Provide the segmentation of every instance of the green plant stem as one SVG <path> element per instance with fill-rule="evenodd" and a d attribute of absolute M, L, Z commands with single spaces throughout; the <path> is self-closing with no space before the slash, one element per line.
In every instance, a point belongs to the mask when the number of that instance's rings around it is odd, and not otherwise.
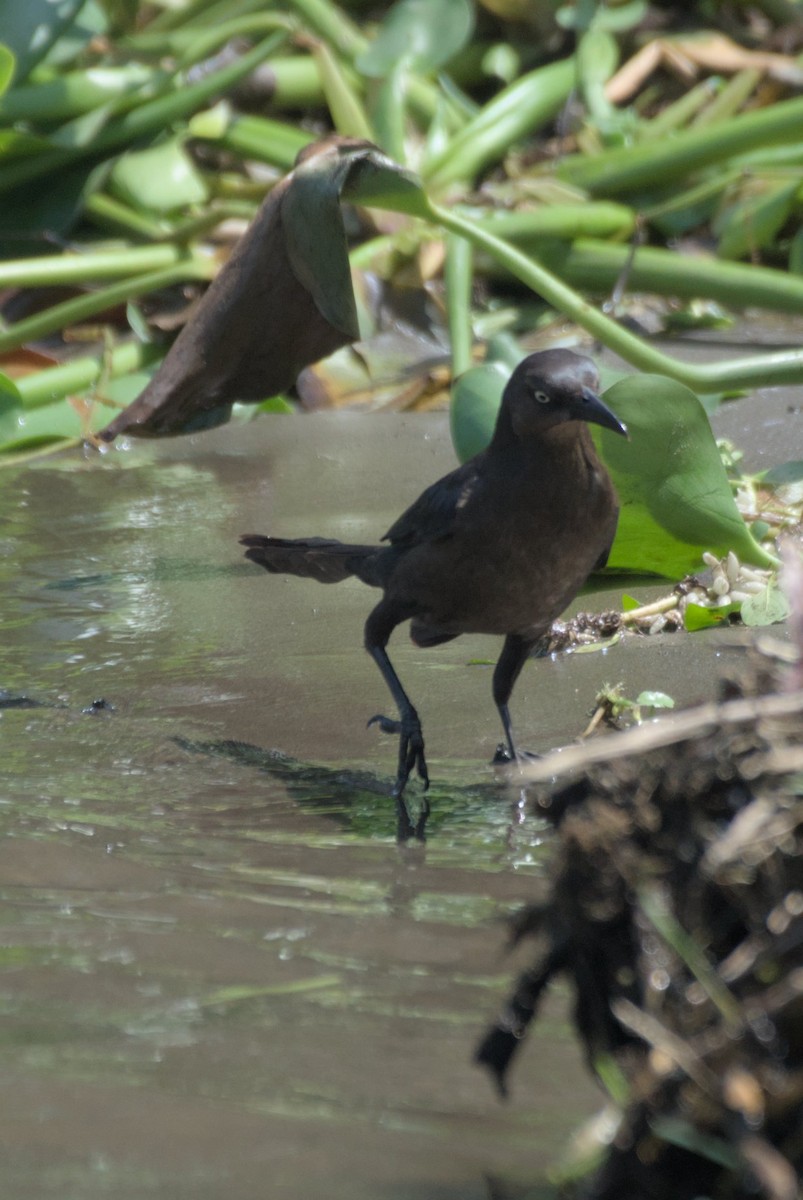
<path fill-rule="evenodd" d="M 761 79 L 761 73 L 755 68 L 749 68 L 736 73 L 703 110 L 697 116 L 694 122 L 694 128 L 703 128 L 731 118 L 739 111 L 755 89 Z"/>
<path fill-rule="evenodd" d="M 347 59 L 352 60 L 367 47 L 368 42 L 358 27 L 342 9 L 327 0 L 289 0 L 289 5 L 301 18 L 303 22 L 321 38 Z"/>
<path fill-rule="evenodd" d="M 688 299 L 710 298 L 732 307 L 760 307 L 779 312 L 803 313 L 803 278 L 778 270 L 711 258 L 691 257 L 658 247 L 639 247 L 631 257 L 630 247 L 595 239 L 580 238 L 573 242 L 524 238 L 520 243 L 522 249 L 535 254 L 543 265 L 569 284 L 602 295 L 613 288 L 626 269 L 629 289 Z M 493 225 L 489 221 L 482 228 L 489 229 Z"/>
<path fill-rule="evenodd" d="M 110 228 L 118 232 L 123 231 L 126 235 L 153 241 L 172 235 L 172 227 L 168 222 L 154 218 L 102 192 L 95 192 L 86 197 L 84 204 L 85 215 L 103 228 Z"/>
<path fill-rule="evenodd" d="M 190 260 L 184 247 L 169 244 L 131 248 L 102 252 L 72 253 L 0 262 L 0 288 L 64 285 L 137 275 L 142 273 L 159 271 Z M 206 269 L 211 273 L 214 269 L 214 259 L 208 259 Z M 195 259 L 200 263 L 204 261 L 198 254 Z"/>
<path fill-rule="evenodd" d="M 271 12 L 245 15 L 210 27 L 183 31 L 189 35 L 180 53 L 178 64 L 179 69 L 184 69 L 206 59 L 235 38 L 243 38 L 264 33 L 271 30 L 284 30 L 292 33 L 292 22 L 282 14 Z"/>
<path fill-rule="evenodd" d="M 10 124 L 17 121 L 64 121 L 138 90 L 142 89 L 163 76 L 161 72 L 137 63 L 121 67 L 106 67 L 67 72 L 55 79 L 35 84 L 27 84 L 9 90 L 0 99 L 0 122 Z"/>
<path fill-rule="evenodd" d="M 437 158 L 425 165 L 425 181 L 430 189 L 438 191 L 456 182 L 471 181 L 483 168 L 507 154 L 512 143 L 530 134 L 556 114 L 566 99 L 576 80 L 576 63 L 572 57 L 532 71 L 504 89 L 483 107 L 475 118 L 466 124 Z"/>
<path fill-rule="evenodd" d="M 673 103 L 668 105 L 655 117 L 649 121 L 645 121 L 639 126 L 638 133 L 639 142 L 653 142 L 685 126 L 716 94 L 718 83 L 715 79 L 709 78 L 698 84 Z"/>
<path fill-rule="evenodd" d="M 471 296 L 473 273 L 473 254 L 471 244 L 464 238 L 452 234 L 447 237 L 446 248 L 445 281 L 446 301 L 451 345 L 452 377 L 457 378 L 471 366 L 473 338 L 471 315 Z"/>
<path fill-rule="evenodd" d="M 314 107 L 320 105 L 323 100 L 323 90 L 317 65 L 310 55 L 297 55 L 272 59 L 269 69 L 274 82 L 274 89 L 270 97 L 271 109 Z"/>
<path fill-rule="evenodd" d="M 215 5 L 216 0 L 190 0 L 186 4 L 175 7 L 166 7 L 156 14 L 149 24 L 148 29 L 155 31 L 169 31 L 180 25 L 192 25 L 195 20 L 206 15 L 206 11 Z"/>
<path fill-rule="evenodd" d="M 219 134 L 204 131 L 205 113 L 190 121 L 190 133 L 201 140 L 209 140 L 224 149 L 234 152 L 242 157 L 264 162 L 290 170 L 299 151 L 314 140 L 314 135 L 285 123 L 258 116 L 248 115 L 233 115 Z"/>
<path fill-rule="evenodd" d="M 234 62 L 227 64 L 194 84 L 179 86 L 174 90 L 145 103 L 109 123 L 88 145 L 56 149 L 6 164 L 0 178 L 0 193 L 56 172 L 70 164 L 84 158 L 98 159 L 143 136 L 159 131 L 190 114 L 213 97 L 225 91 L 263 62 L 287 37 L 286 32 L 280 31 L 265 39 Z"/>
<path fill-rule="evenodd" d="M 223 221 L 234 219 L 250 222 L 256 213 L 258 205 L 248 200 L 232 200 L 226 201 L 218 201 L 204 211 L 176 222 L 170 237 L 172 243 L 186 243 L 214 228 Z"/>
<path fill-rule="evenodd" d="M 455 212 L 429 202 L 430 217 L 446 229 L 463 236 L 477 248 L 487 251 L 493 258 L 551 305 L 638 369 L 668 376 L 699 392 L 709 392 L 732 388 L 803 382 L 803 350 L 787 351 L 710 364 L 687 364 L 661 352 L 643 341 L 599 311 L 539 263 Z"/>
<path fill-rule="evenodd" d="M 146 367 L 159 359 L 164 353 L 164 346 L 131 340 L 118 346 L 108 355 L 84 356 L 59 365 L 19 378 L 15 383 L 25 408 L 32 409 L 56 402 L 71 394 L 84 392 L 101 377 L 116 378 Z"/>
<path fill-rule="evenodd" d="M 716 177 L 707 179 L 693 187 L 680 191 L 673 189 L 667 192 L 664 198 L 639 210 L 643 220 L 648 223 L 659 220 L 663 217 L 677 213 L 681 213 L 698 205 L 711 202 L 743 176 L 743 172 L 737 168 L 724 168 Z"/>
<path fill-rule="evenodd" d="M 571 240 L 579 237 L 612 238 L 628 238 L 635 230 L 636 218 L 633 208 L 611 201 L 586 201 L 578 203 L 542 204 L 535 208 L 506 211 L 477 210 L 477 218 L 484 228 L 497 235 L 517 242 L 532 239 L 550 237 Z"/>
<path fill-rule="evenodd" d="M 316 39 L 312 45 L 312 52 L 318 67 L 323 88 L 332 121 L 339 134 L 375 141 L 375 135 L 361 98 L 359 82 L 352 69 L 342 62 L 325 41 Z"/>
<path fill-rule="evenodd" d="M 85 321 L 89 318 L 144 294 L 191 279 L 211 279 L 215 272 L 215 265 L 212 260 L 187 257 L 185 261 L 163 270 L 135 276 L 124 281 L 56 305 L 16 323 L 0 334 L 0 353 L 4 353 L 66 327 Z"/>
<path fill-rule="evenodd" d="M 763 109 L 742 114 L 709 127 L 681 131 L 672 138 L 658 142 L 646 141 L 637 145 L 608 151 L 595 156 L 570 156 L 557 168 L 557 175 L 594 194 L 612 195 L 637 189 L 652 189 L 664 183 L 676 183 L 692 170 L 709 167 L 733 156 L 778 143 L 798 142 L 803 124 L 803 97 L 779 102 Z"/>

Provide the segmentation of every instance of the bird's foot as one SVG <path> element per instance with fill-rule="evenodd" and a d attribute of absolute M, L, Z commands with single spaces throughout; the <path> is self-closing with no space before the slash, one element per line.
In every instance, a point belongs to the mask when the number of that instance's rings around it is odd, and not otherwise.
<path fill-rule="evenodd" d="M 399 755 L 397 776 L 393 791 L 395 797 L 401 797 L 410 775 L 414 769 L 423 783 L 425 791 L 429 788 L 429 777 L 424 751 L 424 740 L 420 722 L 416 716 L 404 717 L 398 720 L 377 714 L 368 721 L 368 727 L 376 723 L 384 733 L 399 735 Z"/>
<path fill-rule="evenodd" d="M 539 754 L 516 748 L 515 753 L 511 754 L 509 747 L 504 743 L 498 743 L 494 756 L 491 762 L 494 766 L 515 763 L 519 765 L 524 765 L 537 761 L 542 757 Z"/>

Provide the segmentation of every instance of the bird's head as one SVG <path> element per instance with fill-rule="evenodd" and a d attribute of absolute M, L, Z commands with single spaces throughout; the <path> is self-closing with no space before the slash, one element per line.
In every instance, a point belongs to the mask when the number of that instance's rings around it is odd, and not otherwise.
<path fill-rule="evenodd" d="M 596 366 L 590 358 L 566 349 L 559 348 L 534 353 L 525 358 L 515 369 L 505 389 L 502 407 L 507 410 L 513 430 L 517 437 L 524 438 L 570 421 L 582 421 L 596 424 L 627 437 L 627 428 L 599 398 L 600 381 Z"/>

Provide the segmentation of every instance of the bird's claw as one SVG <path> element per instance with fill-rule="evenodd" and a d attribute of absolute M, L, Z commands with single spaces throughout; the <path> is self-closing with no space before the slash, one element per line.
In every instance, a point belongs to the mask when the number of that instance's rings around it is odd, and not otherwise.
<path fill-rule="evenodd" d="M 535 753 L 524 750 L 516 749 L 513 756 L 505 743 L 499 743 L 491 761 L 491 765 L 505 765 L 513 763 L 520 765 L 524 765 L 539 760 L 541 756 Z"/>
<path fill-rule="evenodd" d="M 384 733 L 398 734 L 400 739 L 397 777 L 393 790 L 394 797 L 400 798 L 414 769 L 421 780 L 426 792 L 430 783 L 424 750 L 424 740 L 420 722 L 417 717 L 404 718 L 397 720 L 378 714 L 368 720 L 368 727 L 376 723 Z"/>
<path fill-rule="evenodd" d="M 389 718 L 381 714 L 375 714 L 367 723 L 366 727 L 368 728 L 375 724 L 379 725 L 381 731 L 387 734 L 400 734 L 402 730 L 402 726 L 400 721 L 395 719 Z"/>

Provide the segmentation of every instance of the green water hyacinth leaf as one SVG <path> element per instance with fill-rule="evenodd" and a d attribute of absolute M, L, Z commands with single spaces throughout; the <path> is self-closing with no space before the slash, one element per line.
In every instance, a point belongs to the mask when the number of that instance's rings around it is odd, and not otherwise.
<path fill-rule="evenodd" d="M 87 433 L 87 422 L 68 399 L 33 409 L 25 408 L 19 396 L 15 398 L 0 379 L 0 454 L 11 454 L 29 450 L 38 446 L 66 439 L 79 439 Z M 89 421 L 89 428 L 95 430 L 100 428 L 107 416 L 101 405 L 96 405 Z"/>
<path fill-rule="evenodd" d="M 34 66 L 44 58 L 55 41 L 72 24 L 86 0 L 0 0 L 0 29 L 3 41 L 16 58 L 16 83 L 22 82 Z"/>
<path fill-rule="evenodd" d="M 486 447 L 490 439 L 504 388 L 511 372 L 503 364 L 486 364 L 467 370 L 455 383 L 452 389 L 450 411 L 450 425 L 453 444 L 460 462 L 467 461 Z"/>
<path fill-rule="evenodd" d="M 594 5 L 591 23 L 594 29 L 620 31 L 631 29 L 643 19 L 648 7 L 646 0 L 631 0 L 614 6 Z M 566 29 L 583 29 L 588 19 L 588 7 L 577 4 L 568 4 L 560 7 L 555 14 L 556 23 Z"/>
<path fill-rule="evenodd" d="M 356 65 L 361 72 L 371 77 L 381 78 L 387 75 L 400 63 L 417 72 L 431 72 L 448 62 L 468 41 L 474 26 L 473 6 L 467 0 L 398 0 L 388 12 L 373 43 L 358 57 Z"/>
<path fill-rule="evenodd" d="M 6 92 L 11 82 L 15 68 L 15 59 L 11 50 L 4 44 L 0 43 L 0 95 Z"/>
<path fill-rule="evenodd" d="M 647 690 L 641 692 L 637 697 L 635 703 L 642 708 L 649 708 L 653 709 L 660 708 L 675 708 L 675 702 L 673 698 L 667 694 L 660 691 Z"/>
<path fill-rule="evenodd" d="M 12 379 L 4 373 L 0 372 L 0 401 L 5 402 L 13 401 L 14 402 L 21 402 L 21 397 L 18 389 Z"/>
<path fill-rule="evenodd" d="M 697 568 L 704 549 L 722 556 L 732 549 L 741 560 L 763 566 L 773 566 L 775 560 L 755 542 L 739 512 L 705 412 L 696 394 L 679 382 L 655 375 L 632 375 L 620 380 L 605 392 L 605 401 L 628 427 L 631 439 L 626 442 L 599 429 L 598 443 L 620 498 L 620 520 L 608 567 L 620 570 L 652 571 L 675 579 Z"/>
<path fill-rule="evenodd" d="M 751 627 L 758 627 L 774 624 L 785 620 L 789 615 L 790 607 L 785 595 L 773 581 L 761 592 L 750 596 L 742 602 L 741 615 L 744 624 Z"/>
<path fill-rule="evenodd" d="M 208 197 L 208 188 L 185 150 L 181 139 L 173 138 L 149 149 L 124 153 L 116 162 L 110 177 L 110 189 L 120 199 L 136 208 L 159 212 L 168 212 L 190 205 L 203 203 Z"/>
<path fill-rule="evenodd" d="M 629 426 L 629 442 L 596 427 L 591 430 L 617 489 L 621 505 L 618 529 L 608 564 L 608 571 L 654 574 L 677 579 L 699 568 L 704 549 L 722 556 L 732 549 L 742 561 L 771 567 L 776 561 L 753 539 L 739 512 L 704 410 L 695 394 L 683 385 L 666 377 L 640 374 L 622 378 L 604 393 L 605 402 Z M 451 419 L 455 446 L 462 461 L 482 450 L 491 438 L 505 377 L 497 369 L 485 366 L 467 371 L 453 390 Z"/>
<path fill-rule="evenodd" d="M 699 605 L 693 602 L 686 605 L 683 614 L 684 628 L 690 632 L 695 632 L 702 629 L 711 628 L 726 623 L 729 617 L 733 615 L 739 615 L 741 610 L 741 602 L 735 601 L 729 604 L 712 608 L 705 605 Z"/>

